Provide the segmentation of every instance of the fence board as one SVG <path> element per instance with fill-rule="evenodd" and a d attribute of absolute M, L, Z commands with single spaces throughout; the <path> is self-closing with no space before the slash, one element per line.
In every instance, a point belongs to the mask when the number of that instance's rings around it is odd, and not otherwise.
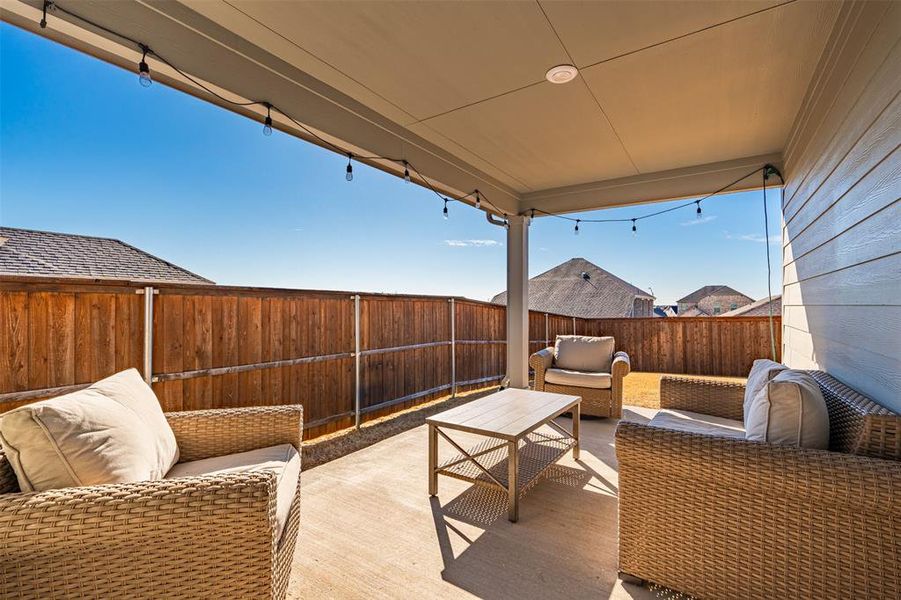
<path fill-rule="evenodd" d="M 354 323 L 352 295 L 345 293 L 208 286 L 161 286 L 154 300 L 153 343 L 154 388 L 165 411 L 254 405 L 300 403 L 305 407 L 305 422 L 313 424 L 306 435 L 324 434 L 351 424 L 354 401 Z M 0 412 L 40 398 L 36 391 L 89 383 L 123 369 L 143 366 L 143 297 L 135 292 L 144 286 L 119 282 L 25 281 L 16 278 L 0 281 L 0 392 Z M 361 296 L 361 405 L 367 418 L 373 418 L 451 393 L 451 317 L 455 325 L 457 390 L 495 385 L 506 370 L 506 310 L 501 306 L 456 298 L 453 316 L 447 298 L 371 295 Z M 629 352 L 634 370 L 710 375 L 745 375 L 754 359 L 769 355 L 769 326 L 766 318 L 582 319 L 534 312 L 529 315 L 530 351 L 537 351 L 559 334 L 614 335 L 617 349 Z M 781 349 L 781 326 L 776 319 L 776 347 Z"/>

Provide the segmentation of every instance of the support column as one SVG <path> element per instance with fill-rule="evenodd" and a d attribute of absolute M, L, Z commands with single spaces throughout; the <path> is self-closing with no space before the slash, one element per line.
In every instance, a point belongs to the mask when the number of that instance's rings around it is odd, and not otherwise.
<path fill-rule="evenodd" d="M 507 338 L 506 352 L 507 362 L 507 376 L 511 388 L 528 388 L 528 234 L 529 218 L 521 216 L 508 217 L 509 226 L 507 232 Z"/>

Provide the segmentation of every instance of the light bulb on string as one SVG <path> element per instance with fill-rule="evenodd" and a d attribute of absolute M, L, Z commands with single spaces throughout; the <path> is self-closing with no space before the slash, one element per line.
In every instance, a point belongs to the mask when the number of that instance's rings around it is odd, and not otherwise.
<path fill-rule="evenodd" d="M 143 53 L 142 58 L 139 64 L 139 81 L 141 86 L 146 88 L 151 86 L 153 82 L 150 74 L 150 70 L 146 60 L 146 56 L 150 49 L 142 44 L 141 49 Z"/>
<path fill-rule="evenodd" d="M 632 231 L 633 237 L 637 237 L 637 232 L 636 219 L 632 219 Z"/>
<path fill-rule="evenodd" d="M 352 161 L 353 157 L 352 153 L 348 153 L 348 163 L 346 169 L 346 181 L 351 182 L 353 179 L 353 170 Z"/>
<path fill-rule="evenodd" d="M 696 211 L 697 218 L 700 219 L 702 215 L 702 211 L 700 203 L 700 201 L 696 201 L 697 208 Z"/>
<path fill-rule="evenodd" d="M 444 221 L 449 219 L 448 204 L 449 199 L 448 198 L 444 198 L 443 217 Z"/>
<path fill-rule="evenodd" d="M 267 109 L 267 115 L 264 122 L 263 133 L 266 136 L 272 136 L 272 124 L 273 124 L 271 116 L 271 106 L 268 102 L 265 105 Z"/>
<path fill-rule="evenodd" d="M 580 221 L 581 220 L 577 219 L 575 224 L 574 231 L 574 235 L 578 236 L 579 234 L 580 229 L 579 228 Z"/>
<path fill-rule="evenodd" d="M 49 0 L 45 0 L 43 3 L 42 14 L 42 18 L 40 22 L 40 26 L 43 30 L 47 25 L 47 19 L 46 21 L 47 13 L 47 9 L 53 4 Z"/>
<path fill-rule="evenodd" d="M 409 170 L 407 161 L 403 161 L 404 167 L 404 179 L 406 183 L 410 183 L 411 181 L 411 176 Z"/>
<path fill-rule="evenodd" d="M 475 204 L 475 208 L 480 210 L 481 206 L 481 199 L 479 190 L 474 191 L 476 195 Z"/>

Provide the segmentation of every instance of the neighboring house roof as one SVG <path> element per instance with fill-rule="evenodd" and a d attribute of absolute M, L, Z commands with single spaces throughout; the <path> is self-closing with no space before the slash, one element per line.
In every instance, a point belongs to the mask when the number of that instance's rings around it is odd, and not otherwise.
<path fill-rule="evenodd" d="M 710 315 L 696 306 L 693 306 L 684 311 L 680 312 L 677 317 L 705 317 Z"/>
<path fill-rule="evenodd" d="M 654 299 L 651 294 L 621 279 L 583 258 L 573 258 L 529 280 L 529 308 L 533 310 L 589 318 L 624 317 L 632 315 L 635 298 Z M 507 296 L 505 291 L 492 298 L 493 303 L 506 305 Z M 584 272 L 590 277 L 587 281 L 581 276 Z"/>
<path fill-rule="evenodd" d="M 719 316 L 723 317 L 742 316 L 769 316 L 770 312 L 769 306 L 770 302 L 768 296 L 752 303 L 724 313 Z M 772 296 L 773 314 L 777 316 L 781 315 L 781 295 Z"/>
<path fill-rule="evenodd" d="M 214 282 L 132 246 L 119 240 L 73 234 L 50 232 L 4 227 L 0 227 L 0 275 L 113 279 L 145 282 L 207 284 Z"/>
<path fill-rule="evenodd" d="M 676 302 L 683 303 L 695 304 L 710 296 L 738 295 L 750 298 L 728 286 L 722 285 L 710 285 L 700 288 Z"/>

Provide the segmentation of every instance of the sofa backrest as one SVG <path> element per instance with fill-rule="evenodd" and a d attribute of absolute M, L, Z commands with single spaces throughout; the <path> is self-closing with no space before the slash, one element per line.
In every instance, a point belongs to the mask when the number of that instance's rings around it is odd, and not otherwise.
<path fill-rule="evenodd" d="M 809 371 L 811 375 L 820 387 L 827 405 L 830 421 L 830 450 L 885 459 L 901 460 L 901 416 L 867 398 L 823 371 Z"/>

